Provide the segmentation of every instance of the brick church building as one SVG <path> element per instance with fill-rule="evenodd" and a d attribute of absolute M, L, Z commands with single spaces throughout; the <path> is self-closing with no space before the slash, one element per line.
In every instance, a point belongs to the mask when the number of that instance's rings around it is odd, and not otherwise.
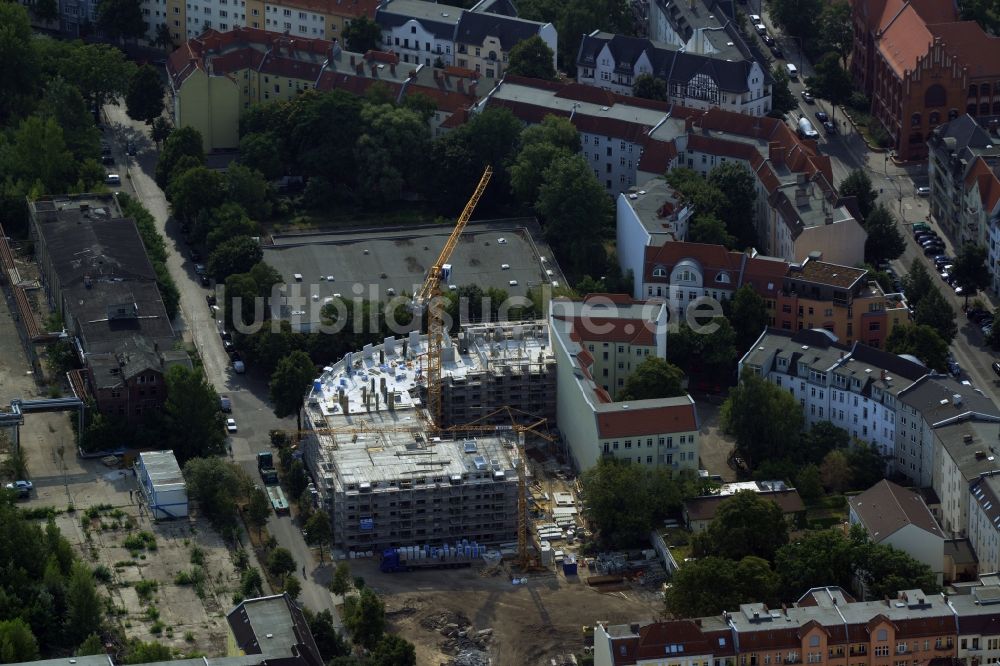
<path fill-rule="evenodd" d="M 856 82 L 871 99 L 871 114 L 881 122 L 892 138 L 896 154 L 903 160 L 927 159 L 927 136 L 934 127 L 967 113 L 988 125 L 1000 116 L 1000 38 L 989 36 L 975 21 L 961 21 L 953 0 L 851 0 L 855 41 L 850 70 Z"/>

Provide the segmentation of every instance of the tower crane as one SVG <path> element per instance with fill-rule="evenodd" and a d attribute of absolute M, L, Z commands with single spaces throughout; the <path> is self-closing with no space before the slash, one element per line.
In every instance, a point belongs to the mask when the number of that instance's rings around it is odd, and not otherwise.
<path fill-rule="evenodd" d="M 416 307 L 426 307 L 428 316 L 427 387 L 428 412 L 431 419 L 433 429 L 440 430 L 442 422 L 441 374 L 441 352 L 444 334 L 443 309 L 441 282 L 447 279 L 444 268 L 458 243 L 459 238 L 488 184 L 493 172 L 492 167 L 487 165 L 476 188 L 459 217 L 456 224 L 437 259 L 428 272 L 427 278 L 414 297 Z"/>

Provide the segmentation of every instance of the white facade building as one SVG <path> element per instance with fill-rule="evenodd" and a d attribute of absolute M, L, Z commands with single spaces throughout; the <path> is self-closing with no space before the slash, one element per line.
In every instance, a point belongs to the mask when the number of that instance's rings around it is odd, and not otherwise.
<path fill-rule="evenodd" d="M 188 502 L 185 482 L 175 457 L 172 451 L 147 451 L 139 454 L 136 464 L 136 476 L 152 519 L 163 519 L 182 518 L 188 516 Z"/>
<path fill-rule="evenodd" d="M 649 180 L 638 187 L 622 193 L 616 198 L 616 251 L 623 274 L 633 276 L 633 297 L 639 299 L 645 298 L 642 282 L 647 247 L 658 247 L 669 241 L 685 241 L 693 209 L 680 203 L 676 193 L 663 178 Z"/>

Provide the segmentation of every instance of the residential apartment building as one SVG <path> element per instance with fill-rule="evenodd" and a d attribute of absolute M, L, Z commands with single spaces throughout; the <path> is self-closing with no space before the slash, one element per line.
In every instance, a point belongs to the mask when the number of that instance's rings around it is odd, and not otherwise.
<path fill-rule="evenodd" d="M 968 642 L 977 630 L 997 631 L 984 625 L 986 616 L 995 622 L 1000 616 L 997 606 L 973 606 L 973 596 L 953 597 L 926 594 L 920 590 L 900 591 L 894 599 L 857 601 L 837 586 L 810 589 L 794 604 L 773 608 L 761 603 L 742 604 L 739 608 L 712 617 L 620 625 L 597 622 L 594 632 L 594 666 L 655 666 L 679 664 L 694 666 L 733 666 L 737 664 L 815 664 L 826 666 L 886 666 L 950 662 L 962 653 L 958 646 L 962 637 Z M 978 587 L 982 600 L 1000 594 L 1000 586 Z M 975 654 L 969 647 L 965 654 Z M 969 599 L 956 603 L 952 599 Z M 965 629 L 967 616 L 970 627 Z"/>
<path fill-rule="evenodd" d="M 692 207 L 682 203 L 677 192 L 666 181 L 664 177 L 649 180 L 640 186 L 619 194 L 616 200 L 616 251 L 623 274 L 632 276 L 634 280 L 643 275 L 646 247 L 658 247 L 668 242 L 686 241 L 689 224 L 694 212 Z M 634 298 L 645 298 L 641 283 L 634 281 Z"/>
<path fill-rule="evenodd" d="M 941 227 L 957 245 L 971 242 L 989 249 L 989 266 L 994 293 L 1000 287 L 1000 272 L 998 268 L 997 227 L 1000 222 L 1000 135 L 995 127 L 986 129 L 972 116 L 965 114 L 932 130 L 928 143 L 928 167 L 931 214 Z"/>
<path fill-rule="evenodd" d="M 734 21 L 735 8 L 730 0 L 651 0 L 649 11 L 649 39 L 665 43 L 695 54 L 718 54 L 727 52 L 738 39 L 743 40 Z M 766 62 L 760 56 L 753 58 L 759 62 Z"/>
<path fill-rule="evenodd" d="M 1000 469 L 983 473 L 970 484 L 968 527 L 969 540 L 978 558 L 981 572 L 1000 572 L 1000 475 Z"/>
<path fill-rule="evenodd" d="M 757 177 L 757 198 L 753 212 L 762 252 L 791 261 L 802 261 L 814 250 L 821 250 L 827 260 L 847 265 L 862 263 L 866 234 L 832 186 L 832 172 L 828 158 L 819 155 L 814 142 L 803 142 L 783 121 L 766 117 L 757 118 L 714 108 L 703 111 L 618 94 L 577 83 L 546 82 L 509 75 L 472 108 L 475 113 L 491 106 L 505 107 L 526 123 L 539 123 L 549 114 L 569 119 L 580 132 L 581 153 L 612 197 L 662 175 L 675 166 L 686 166 L 706 175 L 713 167 L 732 160 L 744 165 Z"/>
<path fill-rule="evenodd" d="M 979 117 L 1000 115 L 1000 38 L 988 35 L 975 21 L 960 21 L 956 4 L 937 0 L 857 0 L 851 4 L 855 39 L 851 66 L 852 74 L 872 101 L 872 113 L 882 124 L 892 138 L 896 153 L 902 160 L 923 159 L 927 157 L 927 140 L 935 127 L 964 113 Z"/>
<path fill-rule="evenodd" d="M 940 524 L 947 534 L 954 537 L 971 537 L 970 511 L 974 495 L 970 490 L 982 475 L 1000 469 L 995 456 L 996 442 L 1000 440 L 1000 411 L 992 401 L 970 390 L 946 394 L 946 389 L 937 391 L 932 397 L 938 399 L 935 415 L 924 419 L 926 438 L 933 443 L 935 453 L 932 486 L 940 501 L 937 515 Z M 976 537 L 981 545 L 988 542 L 987 538 L 980 529 Z M 947 388 L 956 388 L 957 382 Z"/>
<path fill-rule="evenodd" d="M 829 421 L 854 437 L 870 443 L 887 461 L 888 470 L 896 471 L 919 480 L 921 471 L 929 486 L 933 448 L 928 453 L 919 445 L 913 454 L 922 467 L 907 468 L 911 459 L 896 450 L 911 444 L 901 441 L 897 444 L 898 392 L 927 374 L 926 368 L 916 362 L 856 342 L 852 345 L 840 344 L 830 331 L 806 329 L 796 332 L 767 329 L 739 362 L 739 373 L 752 372 L 788 391 L 801 405 L 807 430 L 819 421 Z"/>
<path fill-rule="evenodd" d="M 709 54 L 689 53 L 673 45 L 632 37 L 595 31 L 582 39 L 577 58 L 577 82 L 602 88 L 623 95 L 632 95 L 636 79 L 645 73 L 665 82 L 669 102 L 691 108 L 706 109 L 715 107 L 743 114 L 757 116 L 765 115 L 771 110 L 771 76 L 752 55 L 741 37 L 723 50 Z"/>
<path fill-rule="evenodd" d="M 46 196 L 29 202 L 30 229 L 45 291 L 55 312 L 62 318 L 84 368 L 73 376 L 74 389 L 94 399 L 102 414 L 136 423 L 150 411 L 160 409 L 168 396 L 162 375 L 174 364 L 192 367 L 185 351 L 174 351 L 175 335 L 156 283 L 156 275 L 133 219 L 124 217 L 115 196 L 108 194 Z"/>
<path fill-rule="evenodd" d="M 489 89 L 491 83 L 472 72 L 401 64 L 397 54 L 371 51 L 362 55 L 343 51 L 337 42 L 283 36 L 252 28 L 238 28 L 225 33 L 210 30 L 186 42 L 167 59 L 167 70 L 171 96 L 171 109 L 175 126 L 192 126 L 201 133 L 206 151 L 237 148 L 239 144 L 239 115 L 253 104 L 287 100 L 310 90 L 343 90 L 359 95 L 378 82 L 398 101 L 411 94 L 422 94 L 434 101 L 438 108 L 430 120 L 431 131 L 436 134 L 447 129 L 449 119 L 455 114 L 464 119 L 464 113 L 478 98 L 477 86 Z"/>
<path fill-rule="evenodd" d="M 557 34 L 553 25 L 520 19 L 514 14 L 494 13 L 495 4 L 480 2 L 470 10 L 423 0 L 387 0 L 377 9 L 376 20 L 383 32 L 382 39 L 384 48 L 399 53 L 403 62 L 431 66 L 436 63 L 468 69 L 488 78 L 503 78 L 511 49 L 519 42 L 537 34 L 556 54 L 557 50 Z M 508 4 L 504 8 L 513 12 L 513 7 Z"/>
<path fill-rule="evenodd" d="M 886 294 L 877 281 L 869 279 L 868 270 L 832 263 L 808 257 L 802 264 L 789 264 L 768 325 L 790 331 L 819 328 L 832 332 L 837 338 L 849 344 L 858 341 L 875 348 L 881 348 L 895 326 L 910 322 L 908 308 L 902 294 Z"/>
<path fill-rule="evenodd" d="M 883 480 L 860 494 L 848 497 L 849 509 L 849 521 L 851 525 L 862 525 L 871 543 L 888 545 L 906 553 L 921 563 L 926 564 L 937 577 L 938 585 L 942 584 L 944 577 L 944 553 L 945 535 L 921 496 L 916 492 L 902 487 L 888 480 Z"/>
<path fill-rule="evenodd" d="M 663 301 L 640 303 L 620 298 L 610 299 L 605 295 L 592 295 L 580 303 L 557 298 L 550 303 L 549 322 L 557 368 L 557 422 L 568 452 L 577 469 L 589 469 L 602 457 L 613 457 L 644 465 L 664 467 L 673 470 L 695 472 L 699 466 L 697 413 L 691 396 L 616 402 L 611 395 L 622 388 L 629 372 L 650 356 L 665 357 L 667 312 Z M 595 358 L 600 359 L 603 369 L 595 375 Z"/>
<path fill-rule="evenodd" d="M 746 253 L 727 250 L 724 246 L 682 242 L 668 242 L 658 247 L 647 247 L 645 265 L 634 283 L 637 298 L 666 298 L 672 310 L 681 314 L 687 306 L 704 298 L 710 298 L 720 302 L 731 299 L 737 290 L 748 284 L 773 308 L 781 289 L 782 281 L 788 270 L 788 264 L 782 260 L 758 255 L 752 251 Z"/>

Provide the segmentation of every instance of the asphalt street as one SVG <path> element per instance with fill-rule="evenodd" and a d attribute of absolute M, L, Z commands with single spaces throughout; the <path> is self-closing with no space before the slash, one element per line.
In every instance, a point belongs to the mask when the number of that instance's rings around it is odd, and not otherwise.
<path fill-rule="evenodd" d="M 188 247 L 183 242 L 179 226 L 170 216 L 169 204 L 154 178 L 158 152 L 148 133 L 147 126 L 128 117 L 123 106 L 107 105 L 104 110 L 107 126 L 103 139 L 110 143 L 117 163 L 114 168 L 123 177 L 121 190 L 140 199 L 156 220 L 157 228 L 166 240 L 168 256 L 167 264 L 180 292 L 180 311 L 174 322 L 174 329 L 189 343 L 193 343 L 200 354 L 208 379 L 220 394 L 232 400 L 232 416 L 237 422 L 238 432 L 230 438 L 232 459 L 246 469 L 252 478 L 257 478 L 256 452 L 269 449 L 269 432 L 274 429 L 295 430 L 295 417 L 278 419 L 269 407 L 267 378 L 258 376 L 251 366 L 246 374 L 236 374 L 223 347 L 217 323 L 207 304 L 206 297 L 212 290 L 200 285 Z M 279 544 L 291 552 L 300 566 L 307 567 L 299 601 L 316 612 L 329 608 L 340 625 L 333 596 L 326 586 L 332 574 L 328 556 L 322 566 L 305 542 L 300 529 L 289 516 L 277 516 L 272 513 L 267 528 Z M 125 149 L 130 140 L 136 146 L 135 156 L 128 156 Z"/>

